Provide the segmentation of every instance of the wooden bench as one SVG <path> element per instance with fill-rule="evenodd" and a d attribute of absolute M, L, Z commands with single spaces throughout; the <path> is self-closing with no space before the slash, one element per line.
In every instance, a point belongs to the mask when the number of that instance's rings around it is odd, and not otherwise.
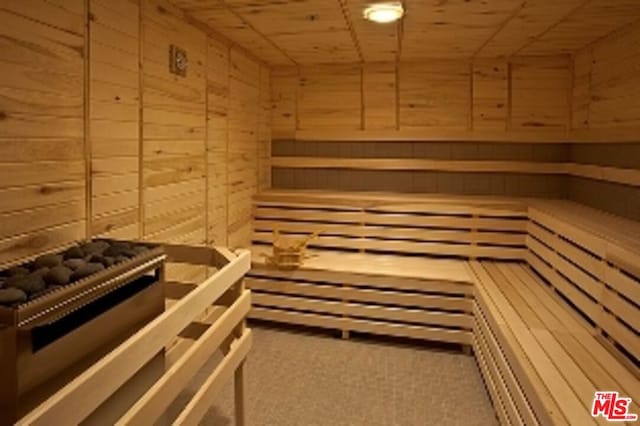
<path fill-rule="evenodd" d="M 513 424 L 594 424 L 589 414 L 595 391 L 615 390 L 635 401 L 630 411 L 640 413 L 637 403 L 640 399 L 639 363 L 640 347 L 640 319 L 638 308 L 640 301 L 640 250 L 637 244 L 638 224 L 571 203 L 558 201 L 538 201 L 530 203 L 526 258 L 528 265 L 516 265 L 497 262 L 470 262 L 478 280 L 475 305 L 474 351 L 497 411 L 505 423 Z M 597 422 L 606 424 L 601 416 Z"/>
<path fill-rule="evenodd" d="M 590 327 L 592 332 L 626 364 L 636 377 L 640 377 L 639 363 L 640 357 L 640 317 L 638 307 L 640 303 L 640 246 L 633 237 L 639 225 L 630 221 L 623 221 L 576 205 L 559 202 L 548 202 L 531 205 L 527 244 L 528 250 L 526 258 L 531 267 L 571 306 Z"/>
<path fill-rule="evenodd" d="M 640 402 L 640 386 L 638 380 L 624 363 L 594 336 L 589 326 L 573 312 L 562 298 L 552 292 L 527 265 L 495 262 L 483 262 L 471 261 L 471 267 L 477 278 L 477 290 L 475 300 L 474 352 L 500 420 L 505 424 L 595 424 L 590 412 L 595 391 L 615 390 Z M 637 405 L 633 404 L 631 412 L 638 412 Z M 605 420 L 601 417 L 596 423 L 605 424 Z"/>
<path fill-rule="evenodd" d="M 292 271 L 278 270 L 265 265 L 260 259 L 267 247 L 253 247 L 254 263 L 246 281 L 253 294 L 253 308 L 249 317 L 267 320 L 340 330 L 345 338 L 353 331 L 455 343 L 467 346 L 471 346 L 473 279 L 461 261 L 351 252 L 315 251 L 300 269 Z"/>
<path fill-rule="evenodd" d="M 305 196 L 295 193 L 273 191 L 256 197 L 254 220 L 253 268 L 247 281 L 254 294 L 251 317 L 342 330 L 345 337 L 352 331 L 407 337 L 471 345 L 473 279 L 460 259 L 473 258 L 523 259 L 525 254 L 526 211 L 520 202 L 476 198 L 463 200 L 441 197 L 412 197 L 375 194 L 327 194 L 305 192 Z M 293 273 L 264 266 L 264 255 L 270 250 L 274 228 L 284 234 L 302 237 L 316 231 L 321 231 L 321 236 L 311 243 L 313 257 Z"/>
<path fill-rule="evenodd" d="M 473 345 L 475 356 L 502 424 L 605 424 L 604 419 L 589 416 L 595 391 L 616 390 L 635 401 L 630 411 L 640 414 L 640 375 L 639 371 L 640 341 L 640 224 L 565 201 L 495 199 L 480 197 L 432 197 L 428 196 L 297 191 L 271 191 L 256 198 L 253 264 L 247 283 L 255 295 L 252 317 L 321 327 L 361 331 Z M 266 266 L 260 256 L 269 250 L 273 228 L 286 234 L 301 235 L 322 229 L 325 233 L 313 244 L 315 256 L 296 271 L 280 271 Z"/>

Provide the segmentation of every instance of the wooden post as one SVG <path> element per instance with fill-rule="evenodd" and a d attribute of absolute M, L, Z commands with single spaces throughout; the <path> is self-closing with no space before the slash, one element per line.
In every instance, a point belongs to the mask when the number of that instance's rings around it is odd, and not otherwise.
<path fill-rule="evenodd" d="M 239 365 L 234 374 L 234 385 L 235 407 L 235 418 L 237 426 L 246 426 L 245 403 L 245 382 L 244 365 L 245 361 L 243 360 Z"/>
<path fill-rule="evenodd" d="M 343 292 L 343 296 L 341 300 L 342 301 L 342 305 L 343 311 L 342 316 L 343 320 L 348 318 L 346 314 L 345 314 L 347 303 L 348 305 L 349 301 L 345 296 L 346 292 L 349 287 L 343 281 L 342 286 Z M 350 338 L 350 332 L 347 325 L 346 324 L 346 320 L 345 323 L 343 323 L 341 331 L 342 335 L 342 339 L 346 340 Z"/>
<path fill-rule="evenodd" d="M 236 426 L 246 426 L 245 398 L 245 367 L 244 369 L 245 359 L 238 366 L 234 374 L 234 396 L 235 414 Z M 246 326 L 246 319 L 243 319 L 236 328 L 234 332 L 235 336 L 238 338 L 244 333 Z M 236 295 L 235 299 L 239 298 L 243 293 L 245 289 L 244 278 L 236 284 L 235 289 Z"/>

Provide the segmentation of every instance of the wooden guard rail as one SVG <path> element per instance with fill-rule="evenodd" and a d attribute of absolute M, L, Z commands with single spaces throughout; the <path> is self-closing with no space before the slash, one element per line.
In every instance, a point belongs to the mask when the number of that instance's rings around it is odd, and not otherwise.
<path fill-rule="evenodd" d="M 244 289 L 243 278 L 250 267 L 250 253 L 244 249 L 234 253 L 222 248 L 213 248 L 165 245 L 170 262 L 204 266 L 218 269 L 199 285 L 193 285 L 190 291 L 159 316 L 20 420 L 18 425 L 49 425 L 54 418 L 56 424 L 78 424 L 87 418 L 172 343 L 181 332 L 215 304 L 219 315 L 199 337 L 193 340 L 177 359 L 169 363 L 155 383 L 145 386 L 146 392 L 115 421 L 117 425 L 153 424 L 186 386 L 210 357 L 220 348 L 224 354 L 223 359 L 179 415 L 174 424 L 197 425 L 210 407 L 213 399 L 222 387 L 235 377 L 235 406 L 236 424 L 244 425 L 244 385 L 243 364 L 252 343 L 251 330 L 245 327 L 245 319 L 251 307 L 251 292 Z"/>

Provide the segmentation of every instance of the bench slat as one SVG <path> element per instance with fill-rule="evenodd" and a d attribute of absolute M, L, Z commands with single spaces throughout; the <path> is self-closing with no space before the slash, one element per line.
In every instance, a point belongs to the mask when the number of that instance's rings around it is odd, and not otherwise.
<path fill-rule="evenodd" d="M 387 323 L 377 321 L 356 319 L 344 317 L 335 317 L 324 315 L 281 310 L 261 307 L 253 307 L 249 317 L 266 320 L 312 326 L 314 327 L 354 331 L 367 333 L 427 340 L 469 345 L 471 344 L 471 332 L 421 326 Z"/>
<path fill-rule="evenodd" d="M 297 294 L 309 297 L 318 297 L 333 298 L 344 300 L 411 307 L 420 307 L 426 309 L 433 309 L 472 312 L 471 299 L 401 292 L 386 290 L 360 289 L 349 287 L 337 287 L 300 283 L 293 281 L 277 281 L 266 279 L 251 278 L 247 278 L 247 284 L 250 289 L 272 292 L 280 292 L 286 294 Z"/>

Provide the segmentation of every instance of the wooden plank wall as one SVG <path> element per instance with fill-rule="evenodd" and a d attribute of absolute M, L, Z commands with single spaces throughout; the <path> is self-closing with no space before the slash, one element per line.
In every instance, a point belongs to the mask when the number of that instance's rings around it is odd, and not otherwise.
<path fill-rule="evenodd" d="M 565 139 L 569 129 L 569 101 L 571 93 L 570 61 L 568 56 L 551 57 L 522 57 L 508 62 L 500 60 L 483 60 L 472 63 L 465 61 L 431 61 L 423 63 L 343 65 L 331 65 L 296 68 L 277 68 L 272 71 L 272 92 L 274 105 L 273 139 L 361 139 L 449 140 L 457 138 L 483 140 L 528 141 L 556 141 Z"/>
<path fill-rule="evenodd" d="M 268 68 L 225 40 L 189 24 L 183 15 L 161 0 L 111 0 L 29 1 L 9 0 L 0 5 L 2 45 L 7 53 L 0 62 L 3 76 L 0 91 L 0 264 L 66 245 L 72 241 L 95 235 L 193 243 L 248 245 L 247 227 L 252 195 L 261 187 L 269 187 L 270 119 L 269 115 L 270 75 Z M 189 65 L 186 79 L 168 73 L 169 44 L 175 44 L 187 50 Z"/>
<path fill-rule="evenodd" d="M 604 142 L 599 144 L 573 144 L 571 148 L 571 161 L 592 168 L 596 166 L 615 167 L 626 170 L 628 174 L 640 174 L 640 80 L 640 26 L 637 22 L 575 53 L 573 67 L 572 124 L 578 133 L 600 135 Z M 568 196 L 572 200 L 636 220 L 640 220 L 640 187 L 612 182 L 602 182 L 592 178 L 574 177 L 569 181 Z M 611 144 L 622 139 L 627 143 Z"/>
<path fill-rule="evenodd" d="M 84 129 L 85 124 L 84 93 L 85 4 L 83 0 L 72 0 L 60 2 L 5 0 L 0 7 L 0 45 L 4 53 L 0 63 L 1 74 L 0 83 L 0 264 L 41 251 L 49 250 L 86 235 L 86 189 Z"/>
<path fill-rule="evenodd" d="M 143 196 L 144 238 L 150 240 L 179 242 L 189 244 L 204 244 L 206 240 L 206 117 L 206 81 L 207 36 L 181 19 L 177 12 L 172 13 L 166 4 L 153 0 L 147 0 L 143 2 L 142 54 L 143 85 L 142 98 L 142 143 L 143 147 L 142 174 L 144 192 Z M 184 48 L 188 55 L 188 70 L 185 78 L 170 74 L 167 64 L 170 43 Z"/>
<path fill-rule="evenodd" d="M 257 171 L 258 162 L 257 147 L 257 124 L 259 115 L 260 99 L 259 93 L 260 83 L 260 68 L 257 63 L 235 51 L 231 51 L 230 58 L 230 100 L 228 131 L 230 140 L 227 159 L 228 175 L 228 244 L 232 246 L 241 245 L 250 241 L 252 197 L 257 191 L 258 176 Z"/>
<path fill-rule="evenodd" d="M 90 151 L 91 195 L 91 234 L 133 239 L 142 237 L 139 210 L 139 164 L 140 158 L 139 128 L 140 124 L 139 31 L 139 8 L 136 3 L 123 1 L 91 0 L 89 4 L 91 16 L 89 31 L 89 88 L 88 99 L 89 125 L 87 139 Z"/>
<path fill-rule="evenodd" d="M 616 130 L 637 130 L 640 126 L 640 45 L 640 23 L 636 23 L 579 51 L 574 57 L 573 72 L 573 81 L 572 123 L 574 128 L 597 130 L 603 133 L 610 129 L 614 140 Z M 640 141 L 640 137 L 636 131 L 636 142 Z"/>

